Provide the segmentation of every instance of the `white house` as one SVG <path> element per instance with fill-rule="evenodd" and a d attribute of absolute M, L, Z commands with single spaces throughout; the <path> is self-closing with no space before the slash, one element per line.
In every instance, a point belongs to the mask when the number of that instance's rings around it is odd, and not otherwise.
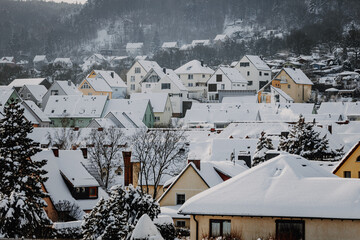
<path fill-rule="evenodd" d="M 259 56 L 250 55 L 246 55 L 235 65 L 234 69 L 235 67 L 245 78 L 248 82 L 248 89 L 251 90 L 260 90 L 267 83 L 271 81 L 271 70 L 268 66 Z"/>
<path fill-rule="evenodd" d="M 204 65 L 204 63 L 197 60 L 193 60 L 189 62 L 176 69 L 175 72 L 181 80 L 184 86 L 188 89 L 189 93 L 189 98 L 207 98 L 207 89 L 206 84 L 211 75 L 214 73 L 214 70 Z"/>
<path fill-rule="evenodd" d="M 46 94 L 47 90 L 45 86 L 41 85 L 25 85 L 19 90 L 19 94 L 23 101 L 24 100 L 30 100 L 34 102 L 39 106 L 42 104 L 42 99 L 45 94 Z"/>
<path fill-rule="evenodd" d="M 141 91 L 142 93 L 153 92 L 153 90 L 158 83 L 160 79 L 164 77 L 165 76 L 167 72 L 172 71 L 171 69 L 167 69 L 165 68 L 161 69 L 160 67 L 155 67 L 149 70 L 147 74 L 143 77 L 140 83 L 141 87 Z"/>
<path fill-rule="evenodd" d="M 134 93 L 130 95 L 130 100 L 142 99 L 146 99 L 150 100 L 151 105 L 153 108 L 153 110 L 155 118 L 154 126 L 167 126 L 171 123 L 170 122 L 173 112 L 171 102 L 168 93 Z"/>
<path fill-rule="evenodd" d="M 141 87 L 140 83 L 145 75 L 153 68 L 161 69 L 157 62 L 153 61 L 142 60 L 138 60 L 133 64 L 129 70 L 126 75 L 127 79 L 127 92 L 130 96 L 131 93 L 137 92 L 141 92 Z"/>
<path fill-rule="evenodd" d="M 50 96 L 53 95 L 82 95 L 82 94 L 77 88 L 71 80 L 65 81 L 63 81 L 55 80 L 43 97 L 42 100 L 42 108 L 44 109 Z"/>
<path fill-rule="evenodd" d="M 210 78 L 207 83 L 208 89 L 208 100 L 219 100 L 219 96 L 218 91 L 221 90 L 246 90 L 247 88 L 247 81 L 238 70 L 234 68 L 224 67 L 219 67 L 215 72 Z"/>
<path fill-rule="evenodd" d="M 83 62 L 82 67 L 83 71 L 86 71 L 92 67 L 92 66 L 97 65 L 101 65 L 105 63 L 106 61 L 105 57 L 103 55 L 99 54 L 94 54 L 89 57 L 85 59 L 84 64 Z"/>

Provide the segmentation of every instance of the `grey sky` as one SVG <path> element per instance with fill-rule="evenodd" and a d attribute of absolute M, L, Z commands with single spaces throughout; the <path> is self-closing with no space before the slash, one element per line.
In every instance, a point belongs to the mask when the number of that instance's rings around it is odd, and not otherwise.
<path fill-rule="evenodd" d="M 88 0 L 49 0 L 47 1 L 61 2 L 76 3 L 84 3 Z"/>

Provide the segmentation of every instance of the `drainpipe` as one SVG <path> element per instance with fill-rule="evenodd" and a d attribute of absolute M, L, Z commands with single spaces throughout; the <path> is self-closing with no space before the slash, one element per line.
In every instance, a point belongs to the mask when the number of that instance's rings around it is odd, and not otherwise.
<path fill-rule="evenodd" d="M 193 215 L 193 218 L 196 223 L 196 240 L 198 240 L 198 222 L 195 217 L 195 215 Z"/>

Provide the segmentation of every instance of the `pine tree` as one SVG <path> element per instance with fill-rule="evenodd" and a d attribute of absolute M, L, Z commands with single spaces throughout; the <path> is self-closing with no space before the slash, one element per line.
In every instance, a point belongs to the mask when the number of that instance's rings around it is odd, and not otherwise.
<path fill-rule="evenodd" d="M 257 147 L 254 155 L 252 167 L 253 165 L 253 167 L 261 163 L 266 161 L 265 159 L 265 155 L 266 151 L 275 149 L 274 148 L 272 143 L 272 139 L 267 137 L 266 133 L 263 131 L 262 130 L 261 135 L 257 144 Z"/>
<path fill-rule="evenodd" d="M 304 117 L 300 116 L 298 122 L 290 130 L 290 134 L 286 137 L 281 137 L 279 145 L 279 150 L 289 152 L 289 153 L 299 155 L 310 160 L 323 160 L 327 158 L 331 158 L 335 160 L 342 155 L 342 148 L 335 151 L 329 149 L 329 141 L 326 135 L 320 138 L 320 133 L 313 129 L 314 125 L 313 123 L 306 123 Z"/>
<path fill-rule="evenodd" d="M 24 110 L 19 103 L 12 102 L 4 107 L 4 111 L 5 117 L 1 120 L 0 127 L 0 183 L 0 191 L 1 195 L 0 204 L 0 235 L 7 237 L 25 236 L 26 237 L 38 236 L 44 234 L 45 226 L 51 224 L 43 208 L 47 205 L 43 199 L 46 196 L 42 189 L 41 183 L 47 180 L 43 175 L 47 172 L 41 169 L 46 163 L 46 161 L 33 161 L 29 158 L 40 151 L 31 139 L 27 137 L 27 134 L 32 132 L 33 127 L 25 118 L 23 114 Z"/>
<path fill-rule="evenodd" d="M 139 188 L 135 188 L 131 185 L 126 188 L 119 186 L 115 186 L 111 188 L 110 198 L 106 200 L 101 199 L 91 212 L 85 218 L 83 226 L 83 239 L 92 239 L 96 238 L 107 239 L 119 239 L 130 238 L 132 232 L 137 222 L 144 213 L 148 214 L 153 219 L 159 214 L 160 208 L 158 204 L 150 195 L 142 194 Z"/>

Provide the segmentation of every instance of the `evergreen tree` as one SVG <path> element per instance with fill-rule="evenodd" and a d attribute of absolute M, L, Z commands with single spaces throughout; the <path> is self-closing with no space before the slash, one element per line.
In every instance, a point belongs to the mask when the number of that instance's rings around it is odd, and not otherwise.
<path fill-rule="evenodd" d="M 326 135 L 320 138 L 320 133 L 313 130 L 314 124 L 312 123 L 306 123 L 304 117 L 300 116 L 299 120 L 293 127 L 287 137 L 281 137 L 279 145 L 279 150 L 289 152 L 289 153 L 299 155 L 310 160 L 322 160 L 331 158 L 334 160 L 338 160 L 338 158 L 342 156 L 342 148 L 334 151 L 330 149 L 328 145 L 329 141 Z"/>
<path fill-rule="evenodd" d="M 274 149 L 271 138 L 268 138 L 265 132 L 263 131 L 262 130 L 261 135 L 257 144 L 257 147 L 254 155 L 253 162 L 252 166 L 255 166 L 261 163 L 266 161 L 265 159 L 265 155 L 266 151 Z"/>
<path fill-rule="evenodd" d="M 13 237 L 20 236 L 31 237 L 34 235 L 43 235 L 45 227 L 51 223 L 46 214 L 43 208 L 47 205 L 43 199 L 46 196 L 41 187 L 41 183 L 47 180 L 43 175 L 47 172 L 41 169 L 46 163 L 46 161 L 33 161 L 29 158 L 40 151 L 31 139 L 27 137 L 27 134 L 32 132 L 32 124 L 26 120 L 23 114 L 24 111 L 19 104 L 13 101 L 4 107 L 4 111 L 5 117 L 1 120 L 0 127 L 0 183 L 1 181 L 0 190 L 1 195 L 0 204 L 0 235 L 7 237 Z"/>
<path fill-rule="evenodd" d="M 149 195 L 142 194 L 141 190 L 130 185 L 126 188 L 119 186 L 112 187 L 110 197 L 108 200 L 101 199 L 91 212 L 85 218 L 83 226 L 83 239 L 90 239 L 98 238 L 105 239 L 117 239 L 130 238 L 132 232 L 137 222 L 144 213 L 148 214 L 152 220 L 154 218 L 159 214 L 160 210 L 158 203 Z"/>

